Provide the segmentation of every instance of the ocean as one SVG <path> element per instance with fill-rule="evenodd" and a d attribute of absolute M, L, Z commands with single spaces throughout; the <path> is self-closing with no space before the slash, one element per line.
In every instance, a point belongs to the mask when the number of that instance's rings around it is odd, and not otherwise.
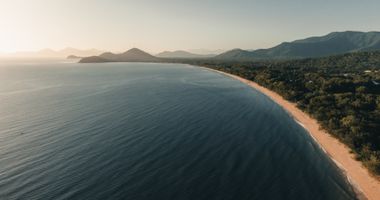
<path fill-rule="evenodd" d="M 45 62 L 3 62 L 0 66 L 0 199 L 37 199 L 46 200 L 75 199 L 102 200 L 106 199 L 157 200 L 225 200 L 268 199 L 311 200 L 322 199 L 343 200 L 356 198 L 352 188 L 335 164 L 319 147 L 311 137 L 285 110 L 261 93 L 232 78 L 194 66 L 179 64 L 124 63 L 83 64 L 51 61 Z"/>

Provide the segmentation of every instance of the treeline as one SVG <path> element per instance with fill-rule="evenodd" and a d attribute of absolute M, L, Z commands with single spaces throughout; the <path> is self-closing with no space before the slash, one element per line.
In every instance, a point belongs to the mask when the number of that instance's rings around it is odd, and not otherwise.
<path fill-rule="evenodd" d="M 358 160 L 362 161 L 367 168 L 376 175 L 380 175 L 380 52 L 360 52 L 322 58 L 282 61 L 264 61 L 255 63 L 249 62 L 232 62 L 216 60 L 186 60 L 176 61 L 185 63 L 204 66 L 240 76 L 241 77 L 251 80 L 276 92 L 288 100 L 296 103 L 299 108 L 308 113 L 320 122 L 322 128 L 341 141 L 350 147 Z"/>

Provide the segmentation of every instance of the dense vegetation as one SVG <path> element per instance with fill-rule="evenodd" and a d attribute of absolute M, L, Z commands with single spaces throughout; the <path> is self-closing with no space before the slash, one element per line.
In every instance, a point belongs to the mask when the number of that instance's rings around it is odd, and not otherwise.
<path fill-rule="evenodd" d="M 372 173 L 380 175 L 380 52 L 361 52 L 323 58 L 297 60 L 287 61 L 259 62 L 255 63 L 249 62 L 225 62 L 218 60 L 183 60 L 180 62 L 204 66 L 237 75 L 253 81 L 274 91 L 281 95 L 286 99 L 296 103 L 298 107 L 308 113 L 320 122 L 321 127 L 350 147 L 355 154 L 358 160 L 361 160 L 364 164 Z"/>

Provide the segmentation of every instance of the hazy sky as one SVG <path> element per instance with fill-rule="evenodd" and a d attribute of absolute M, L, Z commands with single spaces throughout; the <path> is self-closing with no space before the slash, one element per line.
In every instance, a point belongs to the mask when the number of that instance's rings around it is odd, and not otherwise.
<path fill-rule="evenodd" d="M 63 48 L 68 46 L 80 48 L 94 48 L 117 51 L 125 50 L 132 47 L 138 47 L 151 52 L 157 52 L 162 50 L 193 49 L 205 48 L 210 49 L 225 49 L 238 48 L 249 49 L 264 48 L 272 46 L 283 41 L 289 41 L 315 35 L 321 35 L 334 31 L 354 30 L 365 31 L 380 30 L 380 0 L 213 0 L 90 0 L 0 0 L 0 51 L 5 52 L 21 50 L 36 50 L 47 47 L 55 49 Z"/>

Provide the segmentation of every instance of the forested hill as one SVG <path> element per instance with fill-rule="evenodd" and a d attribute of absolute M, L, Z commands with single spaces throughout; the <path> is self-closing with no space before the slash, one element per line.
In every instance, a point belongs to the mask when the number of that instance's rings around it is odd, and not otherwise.
<path fill-rule="evenodd" d="M 279 61 L 275 61 L 263 62 L 268 66 L 278 67 L 277 66 L 283 67 L 287 67 L 296 66 L 304 68 L 330 68 L 330 70 L 345 71 L 355 71 L 359 70 L 380 69 L 380 51 L 371 51 L 369 52 L 364 52 L 348 53 L 340 55 L 324 57 L 320 58 L 311 58 L 295 60 Z"/>
<path fill-rule="evenodd" d="M 216 56 L 213 54 L 206 54 L 208 55 L 202 54 L 196 54 L 181 50 L 176 50 L 178 51 L 165 51 L 160 53 L 156 55 L 156 57 L 163 58 L 210 58 Z"/>
<path fill-rule="evenodd" d="M 147 53 L 137 48 L 133 48 L 121 54 L 110 53 L 112 52 L 107 52 L 103 53 L 98 56 L 84 57 L 78 62 L 83 63 L 87 63 L 108 62 L 161 62 L 161 59 Z"/>
<path fill-rule="evenodd" d="M 322 36 L 316 37 L 312 37 L 291 42 L 285 42 L 268 49 L 262 49 L 251 51 L 236 49 L 226 52 L 215 57 L 216 59 L 225 60 L 246 60 L 269 59 L 291 59 L 315 57 L 319 57 L 335 55 L 353 52 L 365 51 L 380 50 L 380 32 L 363 32 L 348 31 L 344 32 L 335 32 Z"/>
<path fill-rule="evenodd" d="M 313 117 L 318 120 L 323 128 L 332 135 L 350 147 L 357 157 L 372 173 L 380 175 L 380 52 L 361 52 L 329 57 L 288 61 L 266 62 L 255 63 L 249 62 L 224 62 L 212 60 L 207 61 L 201 60 L 189 62 L 187 63 L 200 65 L 237 75 L 251 80 L 276 92 L 285 98 L 296 103 L 298 107 L 308 113 Z"/>

